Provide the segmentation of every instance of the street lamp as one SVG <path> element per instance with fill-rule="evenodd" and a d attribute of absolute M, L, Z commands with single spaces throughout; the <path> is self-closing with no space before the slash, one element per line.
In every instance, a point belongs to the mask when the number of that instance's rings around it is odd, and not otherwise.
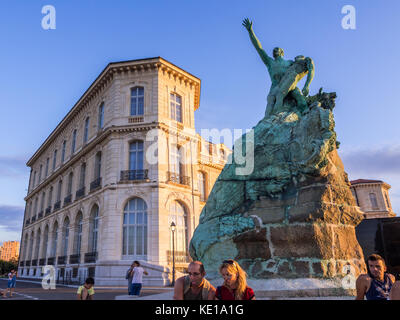
<path fill-rule="evenodd" d="M 176 230 L 176 226 L 174 222 L 172 221 L 170 226 L 172 233 L 172 247 L 173 265 L 173 272 L 172 270 L 173 275 L 172 282 L 172 286 L 176 285 L 175 284 L 175 242 L 174 234 Z"/>

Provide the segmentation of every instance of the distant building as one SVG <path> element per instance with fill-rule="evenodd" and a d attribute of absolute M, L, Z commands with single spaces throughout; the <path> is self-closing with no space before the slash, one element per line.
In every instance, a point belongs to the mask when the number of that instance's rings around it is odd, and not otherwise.
<path fill-rule="evenodd" d="M 365 218 L 369 219 L 374 218 L 383 218 L 392 217 L 396 216 L 391 206 L 390 199 L 388 191 L 391 187 L 390 185 L 380 180 L 376 180 L 359 179 L 350 181 L 351 185 L 351 190 L 355 199 L 357 204 L 364 213 Z"/>
<path fill-rule="evenodd" d="M 0 260 L 7 261 L 14 260 L 18 260 L 19 255 L 20 243 L 19 241 L 8 241 L 3 243 L 3 244 L 0 248 Z"/>

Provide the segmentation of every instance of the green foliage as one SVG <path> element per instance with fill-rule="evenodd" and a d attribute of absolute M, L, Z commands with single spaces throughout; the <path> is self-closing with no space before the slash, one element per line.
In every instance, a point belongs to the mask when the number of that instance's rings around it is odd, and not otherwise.
<path fill-rule="evenodd" d="M 0 260 L 0 275 L 7 275 L 12 269 L 17 270 L 18 270 L 18 261 L 16 260 L 12 260 L 8 261 Z"/>

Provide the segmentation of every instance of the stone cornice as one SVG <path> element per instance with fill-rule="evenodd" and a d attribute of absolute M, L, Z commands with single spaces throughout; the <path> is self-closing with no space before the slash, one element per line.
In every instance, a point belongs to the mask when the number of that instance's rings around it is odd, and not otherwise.
<path fill-rule="evenodd" d="M 370 182 L 368 183 L 359 183 L 351 185 L 351 188 L 362 187 L 380 186 L 386 189 L 390 189 L 391 187 L 388 183 L 382 182 Z"/>
<path fill-rule="evenodd" d="M 94 100 L 100 96 L 104 90 L 116 76 L 126 73 L 144 73 L 154 71 L 167 73 L 171 75 L 176 79 L 182 81 L 191 86 L 194 86 L 195 92 L 195 101 L 194 106 L 196 111 L 198 109 L 200 101 L 200 92 L 201 80 L 164 59 L 160 57 L 156 57 L 152 58 L 126 61 L 109 63 L 72 108 L 57 126 L 34 154 L 27 162 L 27 166 L 31 166 L 59 135 L 71 122 L 76 115 L 84 108 Z"/>

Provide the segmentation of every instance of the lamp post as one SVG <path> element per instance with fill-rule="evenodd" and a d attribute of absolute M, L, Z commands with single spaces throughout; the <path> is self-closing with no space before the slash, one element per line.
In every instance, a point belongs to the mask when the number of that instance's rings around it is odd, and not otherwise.
<path fill-rule="evenodd" d="M 173 269 L 172 274 L 172 286 L 176 285 L 175 284 L 175 242 L 174 234 L 176 230 L 176 226 L 174 222 L 171 222 L 171 225 L 170 225 L 172 233 L 172 251 Z"/>

